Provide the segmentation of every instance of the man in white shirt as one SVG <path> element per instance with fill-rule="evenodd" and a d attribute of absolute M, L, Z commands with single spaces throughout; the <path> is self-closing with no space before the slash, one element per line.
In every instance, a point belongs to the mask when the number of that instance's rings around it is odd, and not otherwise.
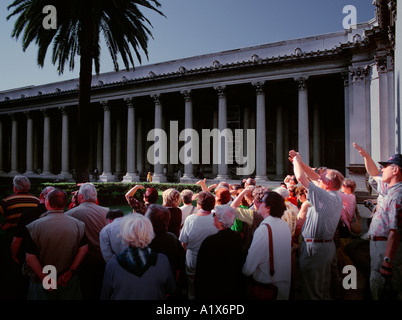
<path fill-rule="evenodd" d="M 243 268 L 243 275 L 250 276 L 257 282 L 266 284 L 273 283 L 278 287 L 278 300 L 285 300 L 289 299 L 291 280 L 291 235 L 289 227 L 287 223 L 281 219 L 283 214 L 286 209 L 283 198 L 278 193 L 268 190 L 260 200 L 259 212 L 264 219 L 256 230 Z M 268 231 L 266 225 L 271 225 L 272 233 L 274 274 L 272 278 L 270 272 L 269 251 L 269 240 Z"/>
<path fill-rule="evenodd" d="M 188 216 L 194 213 L 197 213 L 196 207 L 192 205 L 193 192 L 191 190 L 187 189 L 186 189 L 182 191 L 181 194 L 182 201 L 184 205 L 180 207 L 180 208 L 182 212 L 182 218 L 181 227 L 183 227 L 185 221 Z"/>

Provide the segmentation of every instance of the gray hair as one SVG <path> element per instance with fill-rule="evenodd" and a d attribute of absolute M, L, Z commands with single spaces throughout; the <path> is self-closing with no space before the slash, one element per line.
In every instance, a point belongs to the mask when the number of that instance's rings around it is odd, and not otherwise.
<path fill-rule="evenodd" d="M 133 213 L 127 215 L 122 219 L 120 227 L 120 236 L 123 242 L 127 245 L 132 247 L 145 248 L 153 239 L 155 235 L 151 221 L 146 217 L 140 214 Z"/>
<path fill-rule="evenodd" d="M 97 196 L 97 192 L 95 186 L 91 183 L 85 183 L 80 186 L 78 193 L 79 194 L 83 196 L 83 200 L 86 201 L 91 201 L 96 202 Z"/>
<path fill-rule="evenodd" d="M 274 191 L 281 195 L 283 198 L 285 200 L 289 198 L 289 190 L 283 187 L 279 187 L 275 189 L 274 190 Z"/>
<path fill-rule="evenodd" d="M 13 178 L 13 184 L 17 191 L 20 192 L 27 192 L 30 190 L 31 184 L 29 178 L 25 177 L 27 176 L 18 175 Z"/>
<path fill-rule="evenodd" d="M 235 220 L 236 214 L 236 210 L 233 208 L 227 205 L 217 205 L 219 206 L 215 206 L 214 212 L 217 218 L 222 224 L 224 228 L 229 228 L 233 226 Z"/>

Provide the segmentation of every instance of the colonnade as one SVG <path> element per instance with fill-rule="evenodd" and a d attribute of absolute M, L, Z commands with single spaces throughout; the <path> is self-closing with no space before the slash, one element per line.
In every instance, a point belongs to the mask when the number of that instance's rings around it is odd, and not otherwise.
<path fill-rule="evenodd" d="M 53 135 L 51 129 L 51 123 L 56 115 L 44 106 L 40 111 L 41 117 L 32 117 L 33 111 L 26 111 L 22 113 L 25 117 L 26 125 L 26 138 L 22 137 L 18 122 L 23 123 L 24 119 L 17 113 L 10 114 L 11 121 L 10 154 L 10 171 L 6 174 L 11 175 L 22 173 L 31 176 L 41 176 L 69 180 L 73 178 L 73 164 L 70 158 L 71 152 L 70 115 L 74 114 L 74 106 L 67 106 L 59 108 L 58 113 L 61 117 L 60 135 Z M 116 141 L 112 141 L 112 122 L 110 101 L 104 100 L 98 102 L 103 113 L 103 124 L 99 123 L 97 128 L 96 149 L 96 166 L 100 171 L 99 181 L 117 181 L 117 174 L 124 162 L 126 171 L 122 178 L 123 182 L 140 181 L 140 174 L 147 168 L 152 169 L 144 158 L 144 144 L 143 120 L 136 117 L 136 108 L 141 107 L 136 105 L 136 97 L 127 97 L 122 100 L 126 107 L 126 124 L 122 125 L 119 121 L 114 128 L 120 132 L 122 127 L 126 128 L 127 137 L 126 141 L 125 160 L 120 158 L 122 145 L 120 139 L 121 133 L 116 133 Z M 255 177 L 258 182 L 263 183 L 267 181 L 266 118 L 267 103 L 265 93 L 267 82 L 256 82 L 251 84 L 255 90 L 255 106 L 249 106 L 244 114 L 245 131 L 250 127 L 248 123 L 250 116 L 248 110 L 253 109 L 252 114 L 255 118 L 255 131 L 257 151 L 255 155 Z M 304 160 L 309 161 L 309 135 L 308 98 L 306 84 L 307 77 L 295 79 L 299 85 L 298 90 L 298 148 L 304 155 Z M 216 119 L 217 129 L 221 132 L 227 128 L 227 92 L 225 84 L 214 87 L 217 101 Z M 284 174 L 283 160 L 284 158 L 282 126 L 282 109 L 278 105 L 277 116 L 277 132 L 276 155 L 268 155 L 276 157 L 276 169 L 279 174 Z M 192 94 L 193 90 L 189 89 L 180 91 L 184 101 L 184 129 L 193 129 L 194 117 L 194 111 Z M 152 94 L 154 112 L 153 127 L 163 129 L 164 112 L 162 98 L 163 94 Z M 39 141 L 43 146 L 43 154 L 39 155 L 34 149 L 34 121 L 42 121 L 43 141 Z M 228 164 L 222 161 L 214 164 L 217 169 L 215 180 L 229 180 Z M 153 182 L 167 182 L 163 164 L 157 162 L 153 168 Z M 190 181 L 195 178 L 195 167 L 193 163 L 185 164 L 182 181 Z M 52 154 L 55 150 L 53 144 L 60 144 L 60 157 L 59 172 L 55 172 L 52 166 Z M 21 148 L 16 143 L 26 143 L 25 162 L 25 171 L 17 167 L 21 156 Z M 219 143 L 220 159 L 225 159 L 225 143 Z M 112 154 L 116 154 L 115 168 L 112 168 Z M 4 175 L 2 157 L 0 161 L 0 170 Z M 2 134 L 0 141 L 5 138 L 4 132 L 0 130 Z M 42 159 L 42 168 L 40 165 L 38 159 Z M 112 148 L 118 148 L 113 152 Z M 88 133 L 89 137 L 94 134 Z M 38 168 L 34 168 L 35 163 Z"/>

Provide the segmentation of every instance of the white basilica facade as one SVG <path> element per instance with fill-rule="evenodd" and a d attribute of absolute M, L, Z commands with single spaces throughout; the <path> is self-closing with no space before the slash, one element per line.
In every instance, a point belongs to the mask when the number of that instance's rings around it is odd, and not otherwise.
<path fill-rule="evenodd" d="M 282 179 L 292 170 L 287 157 L 289 149 L 296 149 L 311 166 L 323 166 L 335 168 L 356 180 L 360 189 L 365 189 L 365 173 L 363 160 L 351 143 L 356 142 L 371 152 L 374 160 L 387 159 L 397 151 L 401 152 L 400 74 L 401 64 L 397 51 L 401 57 L 401 22 L 396 19 L 397 5 L 400 12 L 401 2 L 377 0 L 373 9 L 373 20 L 339 32 L 221 52 L 137 67 L 133 70 L 106 73 L 93 77 L 91 103 L 94 111 L 92 121 L 88 125 L 88 135 L 83 140 L 91 151 L 90 170 L 98 169 L 101 181 L 122 181 L 129 182 L 143 180 L 148 171 L 154 172 L 154 181 L 177 181 L 179 171 L 183 182 L 204 177 L 218 180 L 243 178 L 236 170 L 238 163 L 214 162 L 214 153 L 226 152 L 218 146 L 199 143 L 199 163 L 182 164 L 178 155 L 185 142 L 180 140 L 177 133 L 190 128 L 201 135 L 202 130 L 243 129 L 243 153 L 253 165 L 251 174 L 260 182 Z M 74 174 L 73 146 L 78 98 L 78 79 L 0 92 L 0 176 L 10 176 L 19 173 L 34 177 L 42 177 L 66 180 L 72 179 Z M 152 165 L 149 155 L 150 148 L 156 143 L 148 135 L 153 128 L 163 128 L 167 135 L 166 163 Z M 247 128 L 255 135 L 247 138 Z M 246 148 L 255 143 L 255 148 Z"/>

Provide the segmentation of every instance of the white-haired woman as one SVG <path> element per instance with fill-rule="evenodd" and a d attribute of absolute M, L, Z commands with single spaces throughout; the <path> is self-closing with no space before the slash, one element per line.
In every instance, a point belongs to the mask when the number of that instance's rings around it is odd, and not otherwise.
<path fill-rule="evenodd" d="M 166 299 L 166 296 L 174 291 L 176 286 L 174 277 L 167 257 L 163 254 L 152 251 L 148 246 L 154 237 L 154 233 L 151 221 L 142 215 L 136 214 L 129 214 L 123 218 L 120 229 L 120 236 L 128 248 L 107 263 L 103 283 L 101 299 L 106 300 L 161 300 Z"/>

